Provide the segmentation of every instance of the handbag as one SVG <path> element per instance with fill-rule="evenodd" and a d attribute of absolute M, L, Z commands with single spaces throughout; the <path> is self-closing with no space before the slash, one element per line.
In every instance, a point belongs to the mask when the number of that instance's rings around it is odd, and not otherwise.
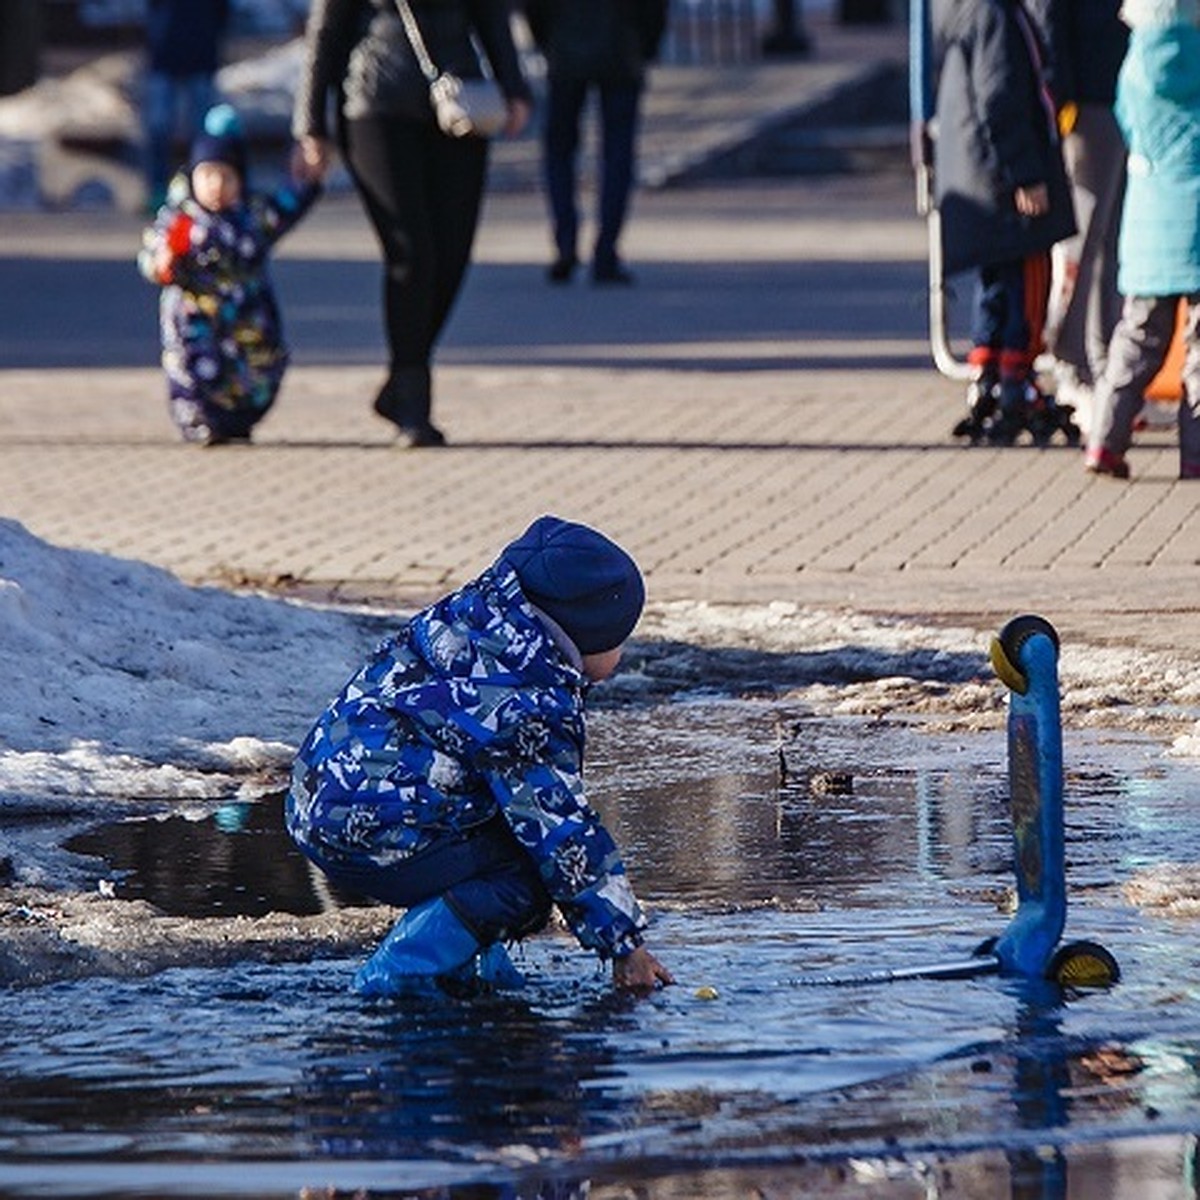
<path fill-rule="evenodd" d="M 483 79 L 463 79 L 449 72 L 439 71 L 429 55 L 408 0 L 395 0 L 396 7 L 421 71 L 428 81 L 430 101 L 439 127 L 445 134 L 457 138 L 472 136 L 484 138 L 493 136 L 503 129 L 508 117 L 507 102 L 494 81 Z"/>

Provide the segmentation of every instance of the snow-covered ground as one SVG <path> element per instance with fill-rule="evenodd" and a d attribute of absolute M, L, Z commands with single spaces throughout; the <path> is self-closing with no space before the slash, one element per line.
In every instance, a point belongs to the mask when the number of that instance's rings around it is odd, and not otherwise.
<path fill-rule="evenodd" d="M 14 521 L 0 521 L 0 658 L 3 662 L 5 703 L 0 711 L 0 803 L 69 806 L 103 799 L 220 797 L 245 788 L 279 786 L 295 747 L 319 712 L 393 618 L 185 585 L 167 572 L 143 563 L 49 545 Z M 810 611 L 792 604 L 721 606 L 690 602 L 651 606 L 638 633 L 639 646 L 611 693 L 617 697 L 664 696 L 674 691 L 770 689 L 825 713 L 922 713 L 939 722 L 995 722 L 1003 710 L 1003 692 L 989 676 L 981 631 L 893 622 L 854 614 Z M 1075 724 L 1119 724 L 1172 736 L 1174 753 L 1200 755 L 1200 677 L 1191 662 L 1125 648 L 1063 647 L 1064 712 Z"/>
<path fill-rule="evenodd" d="M 187 587 L 166 572 L 141 563 L 47 545 L 13 521 L 0 521 L 0 659 L 3 663 L 5 701 L 0 713 L 0 805 L 90 802 L 106 798 L 226 796 L 268 774 L 277 782 L 294 748 L 327 699 L 339 688 L 373 637 L 360 617 L 272 599 Z"/>

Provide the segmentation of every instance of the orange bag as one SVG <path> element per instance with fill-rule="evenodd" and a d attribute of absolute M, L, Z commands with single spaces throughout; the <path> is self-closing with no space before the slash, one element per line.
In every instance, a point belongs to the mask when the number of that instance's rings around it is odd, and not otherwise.
<path fill-rule="evenodd" d="M 1183 335 L 1186 318 L 1186 303 L 1181 300 L 1179 304 L 1175 334 L 1163 365 L 1159 372 L 1147 387 L 1145 394 L 1146 399 L 1160 401 L 1178 401 L 1182 396 L 1182 373 L 1185 355 L 1184 339 Z"/>

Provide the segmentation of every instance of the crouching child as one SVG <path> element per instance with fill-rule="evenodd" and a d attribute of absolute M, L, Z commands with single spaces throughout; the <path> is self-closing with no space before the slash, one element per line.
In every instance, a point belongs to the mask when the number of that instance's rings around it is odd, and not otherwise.
<path fill-rule="evenodd" d="M 644 605 L 643 579 L 631 556 L 604 535 L 581 524 L 543 515 L 474 580 L 411 618 L 398 634 L 385 640 L 323 713 L 299 749 L 286 806 L 287 828 L 305 854 L 337 884 L 407 910 L 354 979 L 362 995 L 386 996 L 483 979 L 501 985 L 519 980 L 502 945 L 545 926 L 555 904 L 581 945 L 610 961 L 617 987 L 645 991 L 674 980 L 644 944 L 645 917 L 627 879 L 619 848 L 583 795 L 584 698 L 588 685 L 611 676 Z"/>
<path fill-rule="evenodd" d="M 246 441 L 275 400 L 288 360 L 278 304 L 268 269 L 270 252 L 275 243 L 299 221 L 319 194 L 319 185 L 294 177 L 269 193 L 248 189 L 246 144 L 237 114 L 227 105 L 218 105 L 206 115 L 204 128 L 192 145 L 187 170 L 176 176 L 153 225 L 145 231 L 137 266 L 147 280 L 161 286 L 160 327 L 170 415 L 185 441 L 207 445 Z"/>

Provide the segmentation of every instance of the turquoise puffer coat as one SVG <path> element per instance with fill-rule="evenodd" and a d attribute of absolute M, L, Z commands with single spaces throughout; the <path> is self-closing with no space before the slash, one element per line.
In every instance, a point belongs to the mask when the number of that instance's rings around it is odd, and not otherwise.
<path fill-rule="evenodd" d="M 1200 291 L 1200 28 L 1188 24 L 1134 30 L 1118 81 L 1116 113 L 1129 149 L 1128 177 L 1119 242 L 1118 288 L 1123 295 L 1144 297 L 1186 295 Z"/>

